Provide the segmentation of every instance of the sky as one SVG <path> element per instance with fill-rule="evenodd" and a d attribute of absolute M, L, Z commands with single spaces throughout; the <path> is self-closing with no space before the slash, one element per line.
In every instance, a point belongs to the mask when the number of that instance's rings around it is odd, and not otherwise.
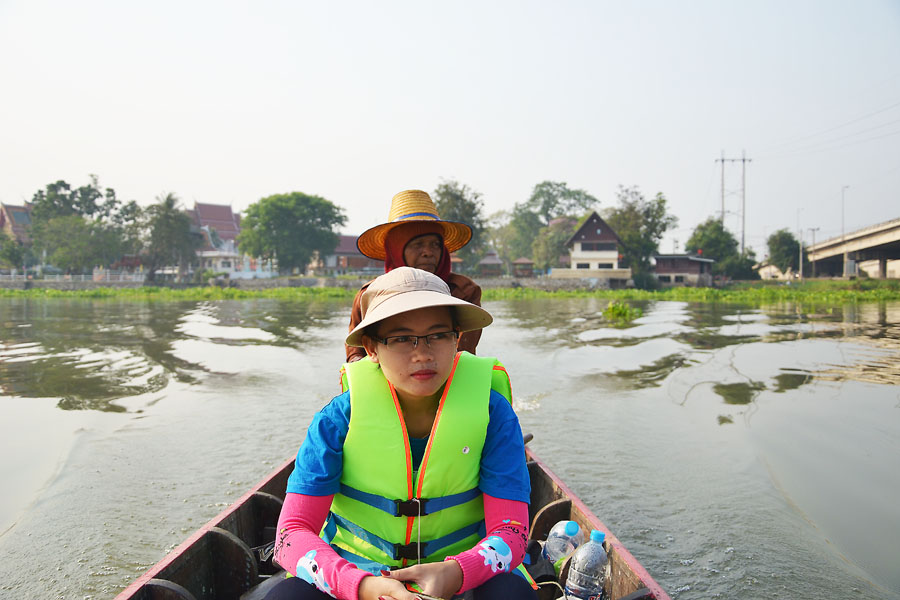
<path fill-rule="evenodd" d="M 601 210 L 615 206 L 618 186 L 637 186 L 649 199 L 662 192 L 679 223 L 659 244 L 662 252 L 681 252 L 697 224 L 721 216 L 724 197 L 725 225 L 762 259 L 767 236 L 784 227 L 810 242 L 900 217 L 900 0 L 667 0 L 605 1 L 303 2 L 298 0 L 249 2 L 0 0 L 0 202 L 21 205 L 49 183 L 62 179 L 75 186 L 86 185 L 93 173 L 120 198 L 146 206 L 171 191 L 189 208 L 195 202 L 228 204 L 238 212 L 267 195 L 297 191 L 321 196 L 343 208 L 348 218 L 342 233 L 355 235 L 386 220 L 392 195 L 407 188 L 431 190 L 452 179 L 480 193 L 486 217 L 527 200 L 537 183 L 556 180 L 596 196 Z"/>

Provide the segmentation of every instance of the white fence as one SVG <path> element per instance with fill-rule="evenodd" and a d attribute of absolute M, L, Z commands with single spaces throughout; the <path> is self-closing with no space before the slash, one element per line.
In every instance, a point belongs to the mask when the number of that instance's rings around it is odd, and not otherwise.
<path fill-rule="evenodd" d="M 39 276 L 20 274 L 0 274 L 0 281 L 22 281 L 31 280 L 61 282 L 143 282 L 145 278 L 145 273 L 141 272 L 130 272 L 103 270 L 99 270 L 91 274 L 46 274 Z"/>

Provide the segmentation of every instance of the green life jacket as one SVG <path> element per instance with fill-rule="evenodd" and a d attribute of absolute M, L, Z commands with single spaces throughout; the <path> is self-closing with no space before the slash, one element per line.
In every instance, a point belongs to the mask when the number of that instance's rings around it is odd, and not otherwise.
<path fill-rule="evenodd" d="M 378 365 L 366 359 L 344 365 L 342 372 L 342 388 L 350 390 L 351 417 L 343 448 L 343 467 L 340 492 L 335 497 L 322 536 L 340 555 L 361 567 L 376 573 L 386 567 L 399 567 L 418 562 L 435 562 L 473 547 L 485 534 L 483 499 L 478 487 L 481 456 L 487 430 L 490 389 L 495 389 L 511 402 L 511 389 L 505 369 L 496 359 L 477 357 L 466 352 L 459 352 L 440 401 L 432 430 L 418 472 L 414 473 L 407 432 L 398 400 Z"/>

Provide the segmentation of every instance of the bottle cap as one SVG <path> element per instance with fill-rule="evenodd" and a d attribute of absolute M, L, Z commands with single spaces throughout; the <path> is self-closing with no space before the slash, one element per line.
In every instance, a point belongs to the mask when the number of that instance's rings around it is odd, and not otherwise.
<path fill-rule="evenodd" d="M 571 521 L 567 521 L 564 529 L 566 536 L 575 536 L 579 532 L 579 528 L 578 524 L 574 521 L 569 520 Z"/>
<path fill-rule="evenodd" d="M 605 539 L 605 533 L 599 530 L 595 529 L 591 531 L 590 537 L 591 541 L 602 544 Z"/>

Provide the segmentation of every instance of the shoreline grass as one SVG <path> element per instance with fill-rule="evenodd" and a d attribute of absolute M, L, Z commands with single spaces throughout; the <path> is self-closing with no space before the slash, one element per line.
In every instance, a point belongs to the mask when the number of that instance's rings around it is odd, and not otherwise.
<path fill-rule="evenodd" d="M 864 279 L 851 281 L 833 280 L 817 280 L 787 285 L 782 282 L 737 282 L 723 288 L 694 288 L 678 287 L 652 291 L 632 289 L 618 290 L 596 290 L 588 289 L 548 290 L 526 287 L 484 287 L 483 301 L 514 299 L 594 297 L 618 301 L 678 301 L 712 303 L 736 303 L 758 305 L 787 303 L 825 305 L 866 302 L 900 301 L 900 280 L 878 280 Z M 0 298 L 114 299 L 144 301 L 205 301 L 265 298 L 286 300 L 351 300 L 356 292 L 356 288 L 326 287 L 281 287 L 256 290 L 212 286 L 181 289 L 148 286 L 137 288 L 122 288 L 102 287 L 86 290 L 62 290 L 39 288 L 24 290 L 0 288 Z"/>

